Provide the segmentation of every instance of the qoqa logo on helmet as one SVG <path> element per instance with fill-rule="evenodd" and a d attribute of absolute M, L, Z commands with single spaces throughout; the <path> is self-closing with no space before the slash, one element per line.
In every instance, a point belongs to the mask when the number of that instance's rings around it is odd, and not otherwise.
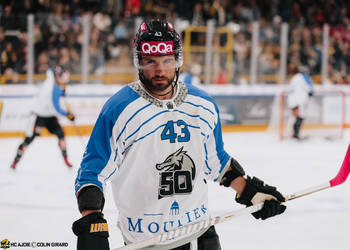
<path fill-rule="evenodd" d="M 151 55 L 164 55 L 173 54 L 173 42 L 171 41 L 167 41 L 165 42 L 141 42 L 141 52 L 142 54 Z"/>

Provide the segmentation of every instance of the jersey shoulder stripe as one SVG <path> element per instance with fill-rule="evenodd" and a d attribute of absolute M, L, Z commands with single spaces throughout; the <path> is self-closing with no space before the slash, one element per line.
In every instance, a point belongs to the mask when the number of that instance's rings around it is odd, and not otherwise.
<path fill-rule="evenodd" d="M 215 143 L 215 148 L 217 156 L 220 162 L 220 169 L 218 173 L 220 174 L 222 172 L 230 158 L 228 154 L 224 149 L 224 144 L 222 138 L 221 124 L 219 116 L 219 110 L 217 105 L 212 97 L 206 92 L 191 84 L 186 84 L 186 85 L 188 89 L 188 94 L 191 95 L 201 98 L 202 98 L 211 103 L 212 103 L 218 116 L 217 119 L 215 126 L 213 130 L 213 134 Z M 207 162 L 206 161 L 207 167 L 209 170 L 211 169 Z M 216 177 L 214 181 L 218 180 Z M 205 145 L 206 147 L 210 145 Z M 208 150 L 207 147 L 206 150 Z"/>
<path fill-rule="evenodd" d="M 216 103 L 213 98 L 212 96 L 211 96 L 205 91 L 191 84 L 186 84 L 186 86 L 188 89 L 188 95 L 196 96 L 197 97 L 202 98 L 207 101 L 211 103 L 214 106 L 215 110 L 216 113 L 219 114 L 219 110 Z M 205 107 L 200 105 L 201 107 L 205 109 L 211 113 L 213 112 L 208 109 L 209 108 L 205 108 Z M 192 103 L 190 104 L 197 106 L 199 106 Z"/>
<path fill-rule="evenodd" d="M 204 99 L 211 102 L 215 105 L 214 99 L 205 91 L 191 84 L 186 84 L 186 86 L 188 90 L 188 94 L 191 95 L 203 98 Z"/>
<path fill-rule="evenodd" d="M 52 93 L 52 100 L 53 106 L 58 113 L 64 116 L 65 116 L 69 113 L 63 109 L 60 105 L 60 104 L 59 100 L 62 95 L 63 97 L 63 91 L 57 84 L 53 84 Z"/>
<path fill-rule="evenodd" d="M 108 172 L 101 174 L 101 173 L 106 167 L 111 157 L 112 150 L 111 146 L 112 130 L 119 116 L 127 106 L 140 96 L 127 85 L 111 97 L 108 100 L 103 107 L 92 132 L 82 160 L 78 176 L 77 175 L 75 187 L 77 193 L 84 185 L 94 184 L 103 190 L 103 184 L 101 180 L 109 177 L 113 171 Z"/>
<path fill-rule="evenodd" d="M 101 115 L 106 116 L 110 119 L 115 122 L 124 109 L 131 103 L 140 97 L 133 89 L 128 86 L 126 86 L 109 98 L 103 107 L 101 113 Z"/>
<path fill-rule="evenodd" d="M 312 81 L 309 75 L 305 73 L 302 73 L 302 75 L 307 84 L 308 84 L 312 89 L 313 85 Z"/>

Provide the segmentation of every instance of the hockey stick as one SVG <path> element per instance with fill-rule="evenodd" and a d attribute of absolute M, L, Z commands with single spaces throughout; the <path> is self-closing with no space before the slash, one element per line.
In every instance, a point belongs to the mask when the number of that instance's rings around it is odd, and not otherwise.
<path fill-rule="evenodd" d="M 311 194 L 325 189 L 340 185 L 341 184 L 345 182 L 350 172 L 350 143 L 340 169 L 335 177 L 329 181 L 320 185 L 319 185 L 306 189 L 300 191 L 286 196 L 286 201 L 292 200 L 297 198 Z"/>
<path fill-rule="evenodd" d="M 239 216 L 244 215 L 250 214 L 260 210 L 263 206 L 263 202 L 249 207 L 238 210 L 233 211 L 204 220 L 189 224 L 173 230 L 158 235 L 149 239 L 135 243 L 130 244 L 126 246 L 114 249 L 112 250 L 134 250 L 152 246 L 157 244 L 171 240 L 177 239 L 182 240 L 184 235 L 185 236 L 190 233 L 195 232 L 201 229 L 207 228 L 211 226 L 222 222 L 227 221 Z M 286 196 L 286 202 L 295 199 L 329 188 L 339 185 L 345 182 L 350 172 L 350 145 L 349 145 L 341 167 L 338 173 L 334 178 L 327 182 L 320 185 L 315 186 L 290 194 Z"/>

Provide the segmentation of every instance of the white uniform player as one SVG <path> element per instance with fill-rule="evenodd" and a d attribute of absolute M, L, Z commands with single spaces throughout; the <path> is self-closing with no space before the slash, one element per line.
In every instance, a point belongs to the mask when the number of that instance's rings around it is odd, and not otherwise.
<path fill-rule="evenodd" d="M 34 99 L 33 105 L 32 112 L 38 116 L 44 117 L 48 117 L 60 115 L 67 116 L 68 112 L 61 107 L 59 102 L 59 98 L 64 95 L 65 87 L 56 83 L 54 74 L 54 69 L 49 69 L 46 73 L 47 79 L 41 84 L 40 89 Z M 66 84 L 69 80 L 69 72 L 61 73 L 63 76 L 62 81 Z"/>
<path fill-rule="evenodd" d="M 60 105 L 59 100 L 65 93 L 65 86 L 69 79 L 69 72 L 65 71 L 63 67 L 57 65 L 54 69 L 49 69 L 47 72 L 47 77 L 40 87 L 39 91 L 34 99 L 32 110 L 29 120 L 30 120 L 25 132 L 25 139 L 19 146 L 14 160 L 11 166 L 12 169 L 16 169 L 18 163 L 29 144 L 33 141 L 35 137 L 40 135 L 42 127 L 46 127 L 50 133 L 55 134 L 59 141 L 59 146 L 66 165 L 71 168 L 72 166 L 67 157 L 66 145 L 63 131 L 58 121 L 57 116 L 59 114 L 64 116 L 73 121 L 75 118 L 73 114 L 63 109 Z"/>
<path fill-rule="evenodd" d="M 195 63 L 190 66 L 190 70 L 189 71 L 185 71 L 179 75 L 179 81 L 181 81 L 185 83 L 185 84 L 189 83 L 194 85 L 196 86 L 200 86 L 201 82 L 199 75 L 200 75 L 201 71 L 201 67 L 200 65 Z"/>
<path fill-rule="evenodd" d="M 293 137 L 300 140 L 299 136 L 300 130 L 302 123 L 305 118 L 307 106 L 310 97 L 313 93 L 313 83 L 309 76 L 306 72 L 301 72 L 294 75 L 290 81 L 290 90 L 288 94 L 288 98 L 287 100 L 288 106 L 292 111 L 292 113 L 295 119 L 293 127 Z"/>
<path fill-rule="evenodd" d="M 108 242 L 107 224 L 101 212 L 103 208 L 104 200 L 102 192 L 107 180 L 111 182 L 115 203 L 119 211 L 119 226 L 126 244 L 141 241 L 176 228 L 204 219 L 209 216 L 207 180 L 217 182 L 227 187 L 232 186 L 240 195 L 236 201 L 246 205 L 252 205 L 252 197 L 260 192 L 267 205 L 254 216 L 264 219 L 282 213 L 286 207 L 279 203 L 285 199 L 276 189 L 270 189 L 259 180 L 249 178 L 245 179 L 243 169 L 224 149 L 218 107 L 209 95 L 191 84 L 185 84 L 177 80 L 182 60 L 181 39 L 169 22 L 157 20 L 141 24 L 135 39 L 135 64 L 139 70 L 140 81 L 130 83 L 109 99 L 103 108 L 97 120 L 89 141 L 76 179 L 75 186 L 79 209 L 84 217 L 73 223 L 73 231 L 78 237 L 78 249 L 109 249 Z M 152 249 L 220 249 L 220 244 L 214 227 L 190 233 L 186 241 L 176 241 L 166 245 L 153 246 Z M 94 225 L 101 225 L 97 230 Z M 194 240 L 192 245 L 187 242 Z"/>

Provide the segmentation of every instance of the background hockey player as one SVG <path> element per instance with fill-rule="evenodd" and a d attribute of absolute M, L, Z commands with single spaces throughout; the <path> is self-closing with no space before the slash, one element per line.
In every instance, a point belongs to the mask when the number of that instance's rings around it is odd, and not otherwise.
<path fill-rule="evenodd" d="M 297 70 L 299 71 L 291 78 L 290 83 L 290 90 L 288 94 L 288 106 L 291 110 L 294 118 L 293 129 L 293 138 L 300 139 L 300 131 L 303 121 L 305 118 L 307 106 L 309 99 L 313 94 L 313 83 L 308 73 L 308 68 L 305 66 L 299 66 Z"/>
<path fill-rule="evenodd" d="M 200 75 L 201 71 L 201 67 L 199 64 L 195 63 L 193 64 L 187 67 L 190 69 L 183 72 L 179 75 L 179 81 L 181 81 L 185 83 L 186 84 L 192 84 L 196 86 L 198 86 L 201 84 Z"/>
<path fill-rule="evenodd" d="M 14 160 L 11 166 L 12 169 L 16 169 L 18 163 L 29 144 L 33 141 L 35 137 L 40 135 L 42 127 L 46 127 L 50 133 L 55 134 L 58 139 L 58 145 L 61 151 L 65 163 L 68 167 L 72 167 L 72 166 L 68 159 L 67 155 L 66 144 L 63 130 L 58 120 L 57 114 L 65 116 L 70 120 L 74 122 L 75 116 L 61 107 L 59 99 L 65 95 L 66 84 L 68 83 L 70 75 L 62 66 L 57 66 L 53 69 L 49 69 L 47 72 L 47 78 L 43 83 L 34 101 L 32 111 L 30 115 L 30 121 L 25 132 L 25 139 L 19 146 Z"/>
<path fill-rule="evenodd" d="M 123 235 L 124 242 L 128 244 L 150 238 L 156 235 L 196 221 L 209 218 L 208 203 L 208 190 L 207 181 L 213 181 L 237 191 L 236 201 L 247 206 L 264 201 L 264 208 L 253 214 L 258 219 L 264 219 L 283 213 L 286 207 L 280 203 L 285 200 L 275 187 L 265 185 L 260 179 L 247 177 L 239 163 L 224 150 L 223 145 L 221 127 L 217 105 L 209 95 L 191 84 L 185 84 L 178 80 L 179 70 L 183 61 L 183 55 L 180 37 L 171 24 L 165 21 L 153 20 L 142 23 L 134 40 L 134 63 L 138 70 L 140 80 L 127 85 L 108 100 L 104 106 L 96 122 L 81 163 L 75 184 L 78 207 L 83 217 L 73 223 L 73 231 L 78 237 L 78 250 L 98 249 L 102 250 L 109 249 L 107 222 L 102 213 L 104 202 L 103 190 L 106 180 L 111 181 L 115 203 L 119 211 L 118 225 Z M 168 244 L 155 246 L 151 249 L 221 249 L 219 239 L 213 226 L 191 234 L 185 239 Z"/>

